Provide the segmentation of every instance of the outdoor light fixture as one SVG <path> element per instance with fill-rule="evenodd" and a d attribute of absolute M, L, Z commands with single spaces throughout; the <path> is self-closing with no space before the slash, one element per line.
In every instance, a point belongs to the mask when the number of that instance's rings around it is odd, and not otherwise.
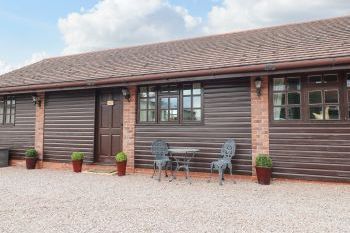
<path fill-rule="evenodd" d="M 257 91 L 257 96 L 260 96 L 261 95 L 262 81 L 260 77 L 256 77 L 255 81 L 256 93 Z"/>
<path fill-rule="evenodd" d="M 34 104 L 34 105 L 38 105 L 40 108 L 41 104 L 41 98 L 35 94 L 32 95 L 32 100 Z"/>
<path fill-rule="evenodd" d="M 122 92 L 123 97 L 129 101 L 130 101 L 130 93 L 128 88 L 124 88 L 123 87 Z"/>

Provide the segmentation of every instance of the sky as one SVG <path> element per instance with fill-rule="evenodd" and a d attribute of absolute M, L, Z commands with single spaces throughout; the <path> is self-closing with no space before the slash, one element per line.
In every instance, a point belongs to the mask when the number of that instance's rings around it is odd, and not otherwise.
<path fill-rule="evenodd" d="M 334 17 L 350 15 L 350 0 L 316 0 L 308 1 L 286 0 L 99 0 L 63 0 L 55 1 L 33 0 L 0 0 L 0 74 L 49 57 L 66 55 L 109 48 L 115 48 L 185 38 L 230 32 L 248 29 Z"/>

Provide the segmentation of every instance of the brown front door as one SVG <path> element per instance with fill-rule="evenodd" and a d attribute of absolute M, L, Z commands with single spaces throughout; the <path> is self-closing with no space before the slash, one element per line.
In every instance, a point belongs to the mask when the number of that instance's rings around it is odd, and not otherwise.
<path fill-rule="evenodd" d="M 123 98 L 120 89 L 106 89 L 99 92 L 97 104 L 97 136 L 96 159 L 96 163 L 111 164 L 115 164 L 114 155 L 122 150 L 122 121 L 123 123 L 122 114 L 123 113 L 122 106 L 122 102 Z"/>

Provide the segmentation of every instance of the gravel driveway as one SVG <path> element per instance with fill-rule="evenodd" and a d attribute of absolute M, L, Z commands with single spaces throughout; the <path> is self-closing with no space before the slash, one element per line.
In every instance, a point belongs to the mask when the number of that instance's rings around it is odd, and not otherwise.
<path fill-rule="evenodd" d="M 323 184 L 288 182 L 278 181 L 269 186 L 261 186 L 247 180 L 238 180 L 236 184 L 228 181 L 221 187 L 215 182 L 207 183 L 204 179 L 196 180 L 190 185 L 180 177 L 177 181 L 171 183 L 164 180 L 160 182 L 151 179 L 146 175 L 129 175 L 125 177 L 110 176 L 95 174 L 75 174 L 69 171 L 37 170 L 30 171 L 11 167 L 0 169 L 0 232 L 156 232 L 350 232 L 350 185 L 338 184 Z"/>

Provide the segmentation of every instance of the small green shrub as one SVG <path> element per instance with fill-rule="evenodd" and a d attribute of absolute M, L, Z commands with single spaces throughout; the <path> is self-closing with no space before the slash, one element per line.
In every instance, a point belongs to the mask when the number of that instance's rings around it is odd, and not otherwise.
<path fill-rule="evenodd" d="M 27 149 L 25 152 L 25 156 L 28 157 L 34 158 L 38 156 L 38 152 L 33 148 L 29 148 L 31 149 Z"/>
<path fill-rule="evenodd" d="M 124 152 L 120 152 L 116 154 L 115 157 L 116 161 L 119 162 L 123 162 L 127 160 L 127 156 Z"/>
<path fill-rule="evenodd" d="M 78 160 L 83 160 L 84 158 L 84 153 L 82 152 L 73 152 L 71 156 L 71 158 L 73 161 Z"/>
<path fill-rule="evenodd" d="M 272 159 L 268 156 L 270 155 L 264 154 L 259 154 L 256 158 L 256 165 L 257 167 L 270 168 L 272 167 Z"/>

